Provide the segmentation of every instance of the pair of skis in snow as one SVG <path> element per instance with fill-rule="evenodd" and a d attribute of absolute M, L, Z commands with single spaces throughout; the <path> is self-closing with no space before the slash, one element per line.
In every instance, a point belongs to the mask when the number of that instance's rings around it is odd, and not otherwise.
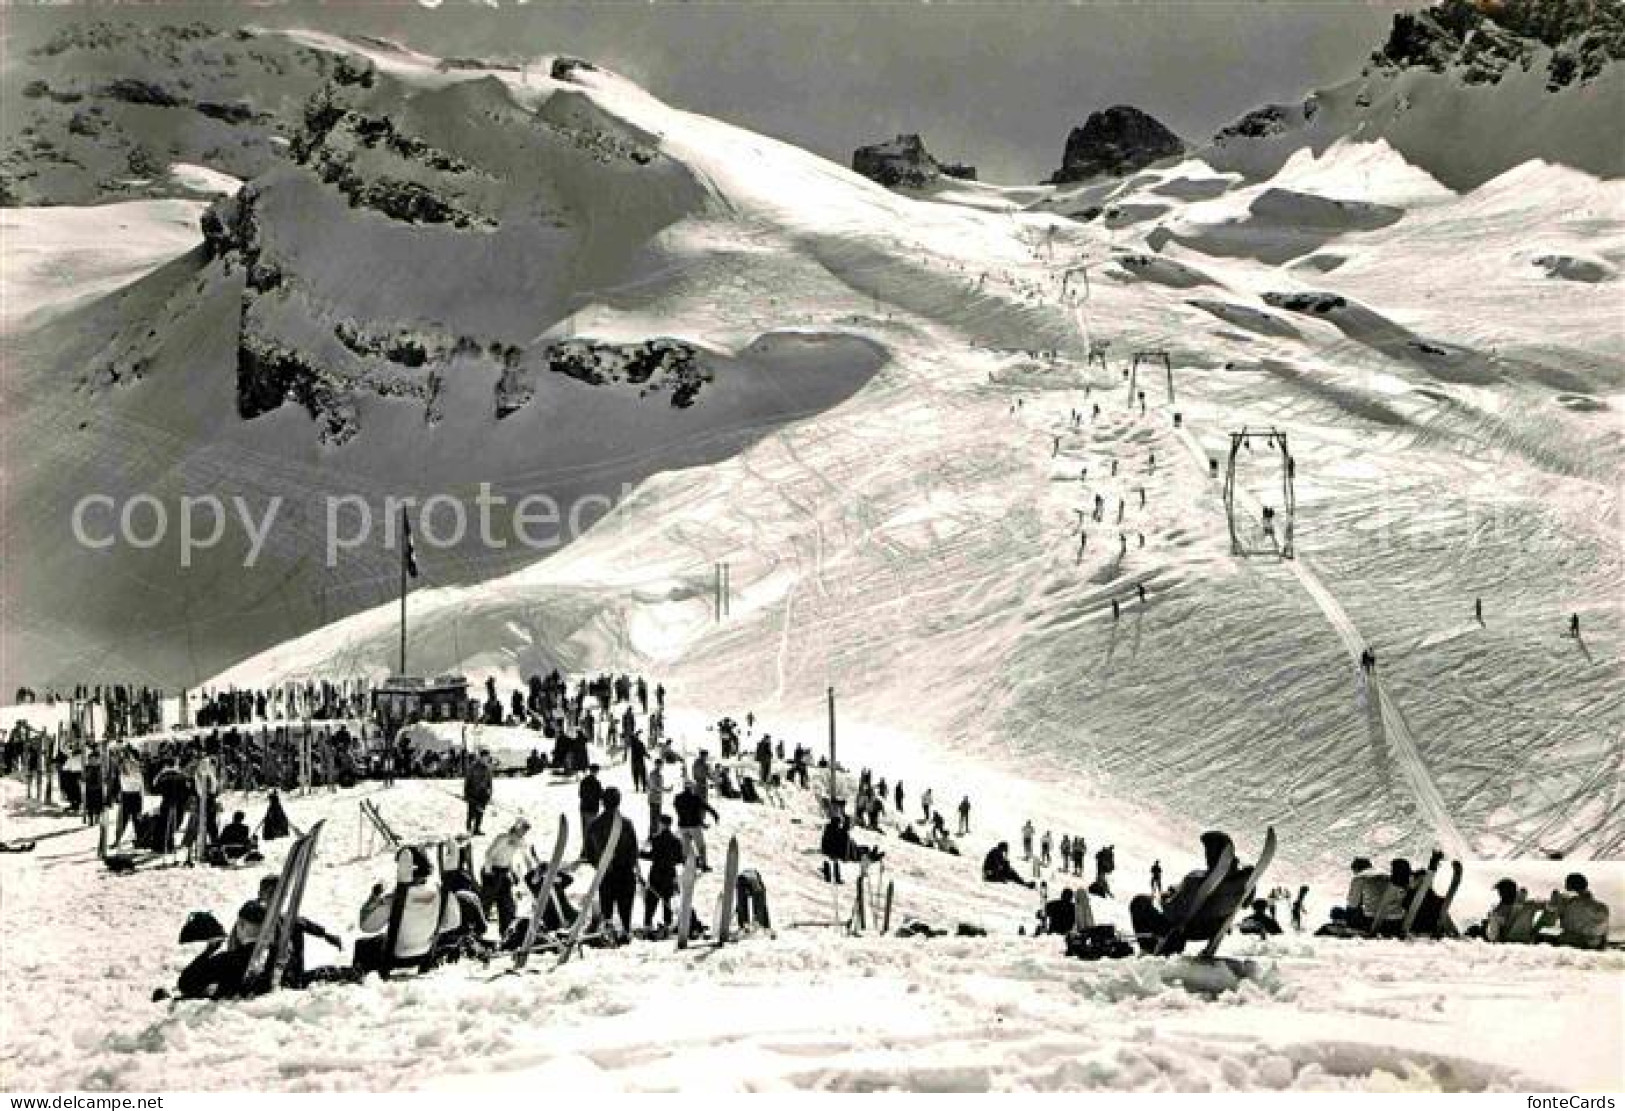
<path fill-rule="evenodd" d="M 297 930 L 300 911 L 310 868 L 324 821 L 318 821 L 309 832 L 296 840 L 290 849 L 263 920 L 243 976 L 243 985 L 253 990 L 264 981 L 266 990 L 275 990 L 282 986 L 291 957 L 294 934 Z"/>
<path fill-rule="evenodd" d="M 543 871 L 541 883 L 534 894 L 532 910 L 525 937 L 515 955 L 510 974 L 524 971 L 532 953 L 537 947 L 547 906 L 554 900 L 556 882 L 562 870 L 568 833 L 568 820 L 562 813 L 559 817 L 553 850 L 547 865 Z M 559 954 L 555 967 L 567 963 L 583 939 L 589 922 L 595 916 L 597 898 L 605 874 L 615 852 L 625 819 L 612 827 L 598 860 L 594 876 L 583 896 L 581 906 L 559 947 Z"/>
<path fill-rule="evenodd" d="M 730 923 L 734 912 L 739 859 L 738 841 L 735 837 L 730 839 L 725 859 L 721 890 L 716 910 L 714 946 L 721 947 L 731 939 Z M 691 846 L 686 846 L 684 870 L 680 884 L 679 905 L 676 939 L 676 949 L 680 951 L 687 949 L 692 931 L 692 913 L 694 894 L 698 873 L 698 859 Z"/>
<path fill-rule="evenodd" d="M 1411 936 L 1417 920 L 1429 894 L 1433 893 L 1433 886 L 1444 855 L 1436 850 L 1431 857 L 1422 881 L 1410 900 L 1401 919 L 1398 936 L 1399 940 L 1408 940 Z M 1439 906 L 1432 932 L 1433 939 L 1441 938 L 1448 919 L 1448 915 L 1463 878 L 1463 864 L 1459 861 L 1452 861 L 1450 882 Z M 1371 925 L 1366 932 L 1368 937 L 1376 937 L 1386 916 L 1403 894 L 1397 887 L 1390 883 L 1381 895 L 1373 912 Z"/>
<path fill-rule="evenodd" d="M 369 799 L 362 799 L 359 803 L 361 813 L 390 847 L 397 850 L 402 846 L 402 841 L 398 834 L 392 829 L 384 818 L 376 803 Z"/>
<path fill-rule="evenodd" d="M 874 884 L 870 885 L 868 861 L 860 862 L 860 871 L 857 879 L 853 911 L 847 923 L 847 932 L 853 936 L 867 932 L 871 917 L 881 936 L 889 934 L 894 892 L 894 883 L 885 879 L 883 863 Z M 878 913 L 873 905 L 876 891 L 884 891 L 883 899 Z"/>

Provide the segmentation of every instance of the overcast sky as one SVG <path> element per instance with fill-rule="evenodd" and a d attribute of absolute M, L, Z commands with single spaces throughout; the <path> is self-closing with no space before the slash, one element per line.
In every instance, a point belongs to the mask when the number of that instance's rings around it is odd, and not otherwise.
<path fill-rule="evenodd" d="M 65 19 L 113 17 L 308 26 L 389 36 L 431 53 L 508 56 L 572 53 L 609 65 L 672 103 L 761 131 L 847 163 L 853 147 L 904 131 L 920 131 L 934 155 L 977 165 L 984 180 L 1035 182 L 1058 167 L 1066 134 L 1096 109 L 1128 103 L 1150 112 L 1186 138 L 1199 140 L 1259 103 L 1296 99 L 1308 90 L 1353 76 L 1383 38 L 1394 11 L 1420 6 L 1415 0 L 1186 0 L 1175 2 L 989 3 L 787 3 L 597 2 L 590 5 L 504 1 L 495 7 L 450 0 L 434 9 L 418 2 L 346 2 L 338 3 L 174 4 L 115 10 L 87 7 L 32 13 L 11 8 L 11 32 L 19 37 Z"/>

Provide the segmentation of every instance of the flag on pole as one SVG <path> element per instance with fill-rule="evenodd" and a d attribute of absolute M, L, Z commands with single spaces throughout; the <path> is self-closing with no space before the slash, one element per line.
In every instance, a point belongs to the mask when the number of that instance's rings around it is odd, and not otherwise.
<path fill-rule="evenodd" d="M 415 578 L 419 576 L 419 570 L 416 562 L 409 518 L 404 508 L 402 512 L 403 558 L 404 566 L 409 576 Z"/>

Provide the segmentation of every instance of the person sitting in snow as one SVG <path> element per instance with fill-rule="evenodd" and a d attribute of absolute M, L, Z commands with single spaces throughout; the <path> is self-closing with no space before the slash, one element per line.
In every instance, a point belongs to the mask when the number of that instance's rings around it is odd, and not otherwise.
<path fill-rule="evenodd" d="M 1077 907 L 1073 890 L 1065 887 L 1056 899 L 1049 901 L 1039 913 L 1040 921 L 1038 932 L 1063 936 L 1070 934 L 1077 925 Z"/>
<path fill-rule="evenodd" d="M 1383 893 L 1389 885 L 1387 878 L 1375 871 L 1371 861 L 1363 856 L 1357 856 L 1351 863 L 1351 878 L 1342 915 L 1342 923 L 1352 930 L 1369 930 L 1373 924 Z"/>
<path fill-rule="evenodd" d="M 233 814 L 232 820 L 221 830 L 218 844 L 220 853 L 225 862 L 236 862 L 249 856 L 256 848 L 256 842 L 245 820 L 244 812 L 238 811 Z"/>
<path fill-rule="evenodd" d="M 1264 937 L 1280 935 L 1282 930 L 1273 913 L 1269 902 L 1264 899 L 1255 899 L 1252 904 L 1250 914 L 1238 923 L 1237 930 L 1241 933 Z"/>
<path fill-rule="evenodd" d="M 1130 902 L 1130 916 L 1143 953 L 1179 953 L 1187 941 L 1211 938 L 1245 894 L 1247 880 L 1253 869 L 1239 866 L 1233 857 L 1233 845 L 1228 835 L 1218 831 L 1207 831 L 1201 835 L 1206 867 L 1193 871 L 1163 895 L 1161 902 L 1149 895 L 1137 895 Z M 1212 869 L 1217 868 L 1227 849 L 1232 853 L 1229 869 L 1201 906 L 1196 906 L 1196 895 Z"/>
<path fill-rule="evenodd" d="M 1007 842 L 1000 842 L 985 856 L 982 870 L 984 882 L 993 883 L 1013 883 L 1028 887 L 1034 886 L 1031 882 L 1022 878 L 1009 861 L 1009 847 Z"/>
<path fill-rule="evenodd" d="M 461 922 L 461 912 L 455 899 L 442 898 L 442 888 L 427 854 L 421 848 L 410 846 L 397 855 L 397 891 L 390 891 L 383 883 L 375 884 L 359 914 L 359 928 L 370 936 L 359 939 L 354 947 L 353 966 L 362 972 L 377 971 L 382 976 L 401 966 L 429 967 L 433 962 L 441 934 L 456 930 Z"/>
<path fill-rule="evenodd" d="M 1525 893 L 1512 878 L 1502 878 L 1494 886 L 1498 901 L 1489 911 L 1484 922 L 1469 929 L 1468 936 L 1481 937 L 1489 942 L 1527 944 L 1534 940 L 1537 915 L 1542 908 L 1540 904 L 1530 902 Z"/>
<path fill-rule="evenodd" d="M 177 982 L 176 995 L 180 998 L 228 998 L 256 994 L 270 990 L 270 960 L 256 983 L 247 983 L 245 978 L 252 954 L 275 896 L 280 876 L 267 873 L 259 882 L 256 896 L 243 903 L 229 936 L 212 940 L 207 949 L 183 969 Z M 306 983 L 303 936 L 307 934 L 317 936 L 342 950 L 342 940 L 311 920 L 300 917 L 291 938 L 289 958 L 284 974 L 284 986 L 301 987 Z"/>
<path fill-rule="evenodd" d="M 1543 939 L 1557 945 L 1586 949 L 1601 949 L 1606 947 L 1608 935 L 1609 908 L 1591 893 L 1586 877 L 1578 872 L 1566 876 L 1564 893 L 1554 892 L 1538 927 L 1556 926 L 1560 932 L 1555 938 Z"/>

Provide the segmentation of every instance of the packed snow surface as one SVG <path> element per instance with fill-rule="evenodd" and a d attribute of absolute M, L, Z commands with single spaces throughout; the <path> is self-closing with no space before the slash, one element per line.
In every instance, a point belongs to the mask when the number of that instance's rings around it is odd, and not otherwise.
<path fill-rule="evenodd" d="M 4 784 L 5 836 L 38 838 L 35 854 L 0 856 L 7 1053 L 0 1080 L 8 1090 L 305 1090 L 423 1088 L 449 1091 L 566 1089 L 1091 1090 L 1593 1090 L 1619 1087 L 1623 956 L 1465 942 L 1348 942 L 1291 934 L 1269 941 L 1233 938 L 1224 951 L 1253 965 L 1245 977 L 1187 959 L 1142 958 L 1086 963 L 1064 957 L 1059 938 L 1016 936 L 1037 903 L 1030 891 L 978 882 L 979 855 L 998 833 L 976 829 L 962 858 L 886 838 L 885 879 L 895 884 L 894 927 L 913 917 L 952 931 L 961 921 L 988 929 L 990 937 L 845 937 L 829 926 L 835 894 L 816 877 L 818 822 L 811 794 L 790 788 L 786 810 L 717 801 L 723 822 L 707 834 L 717 859 L 727 836 L 740 838 L 743 863 L 766 877 L 778 938 L 755 935 L 719 951 L 704 942 L 680 954 L 669 941 L 587 952 L 561 969 L 540 954 L 527 975 L 502 977 L 509 960 L 450 965 L 418 978 L 312 989 L 229 1003 L 149 1001 L 194 952 L 173 943 L 187 910 L 210 909 L 227 924 L 262 871 L 172 868 L 113 877 L 96 863 L 94 831 L 27 805 L 12 782 Z M 357 802 L 369 797 L 405 837 L 446 833 L 462 821 L 456 781 L 420 781 L 287 799 L 296 825 L 327 819 L 306 896 L 305 915 L 353 940 L 357 910 L 371 886 L 393 874 L 389 851 L 364 843 Z M 523 813 L 548 830 L 562 811 L 575 825 L 575 786 L 545 777 L 499 780 L 488 833 Z M 695 907 L 712 924 L 716 873 L 701 877 Z M 1100 920 L 1122 920 L 1122 900 L 1092 900 Z M 312 939 L 310 961 L 348 958 Z M 1188 854 L 1163 860 L 1173 876 L 1191 861 Z M 285 841 L 273 843 L 265 869 L 278 867 Z M 838 890 L 843 915 L 850 912 L 851 882 Z M 241 800 L 256 821 L 263 799 Z M 1048 871 L 1051 889 L 1073 882 Z M 622 766 L 607 779 L 627 788 Z"/>

